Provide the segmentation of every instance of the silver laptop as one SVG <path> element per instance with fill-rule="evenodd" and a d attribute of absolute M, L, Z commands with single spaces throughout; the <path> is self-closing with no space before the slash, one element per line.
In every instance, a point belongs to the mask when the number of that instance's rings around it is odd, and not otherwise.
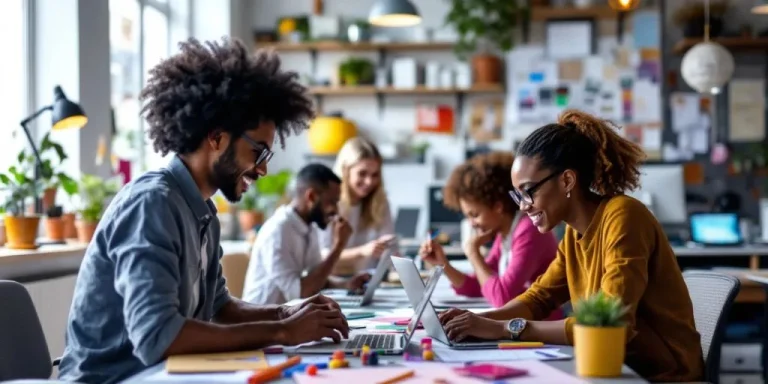
<path fill-rule="evenodd" d="M 418 303 L 414 308 L 414 312 L 403 334 L 379 333 L 361 332 L 355 333 L 351 339 L 344 340 L 339 344 L 335 344 L 328 339 L 316 343 L 312 343 L 300 346 L 296 350 L 297 353 L 313 354 L 325 354 L 332 353 L 337 350 L 342 350 L 350 354 L 360 350 L 364 345 L 368 345 L 372 350 L 376 350 L 385 355 L 398 355 L 403 353 L 407 347 L 417 328 L 423 312 L 428 305 L 428 298 L 435 287 L 442 273 L 442 267 L 437 267 L 433 271 L 428 281 L 427 286 L 428 295 L 423 295 L 424 300 Z"/>
<path fill-rule="evenodd" d="M 498 343 L 512 340 L 490 340 L 471 339 L 458 342 L 450 341 L 443 327 L 431 302 L 431 297 L 434 289 L 427 290 L 412 259 L 397 257 L 392 256 L 391 259 L 398 274 L 411 304 L 415 306 L 419 303 L 424 302 L 425 306 L 422 317 L 422 322 L 427 333 L 430 337 L 439 341 L 455 349 L 493 349 L 498 348 Z"/>
<path fill-rule="evenodd" d="M 351 294 L 344 290 L 335 289 L 322 291 L 323 294 L 333 299 L 343 307 L 352 308 L 366 306 L 370 305 L 373 301 L 374 295 L 376 290 L 384 278 L 391 265 L 390 257 L 392 252 L 392 247 L 383 253 L 379 259 L 377 266 L 371 278 L 366 285 L 365 291 L 363 295 L 357 295 Z"/>

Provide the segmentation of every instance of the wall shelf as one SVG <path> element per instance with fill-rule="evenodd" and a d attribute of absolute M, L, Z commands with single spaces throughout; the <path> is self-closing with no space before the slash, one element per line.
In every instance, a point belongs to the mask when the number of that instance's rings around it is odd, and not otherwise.
<path fill-rule="evenodd" d="M 620 13 L 607 6 L 600 6 L 586 7 L 582 8 L 569 6 L 570 7 L 535 7 L 531 8 L 531 21 L 542 21 L 560 19 L 574 19 L 583 18 L 606 19 L 616 19 Z"/>
<path fill-rule="evenodd" d="M 325 51 L 371 51 L 388 50 L 411 51 L 438 50 L 445 50 L 452 49 L 456 45 L 451 42 L 399 42 L 395 43 L 375 42 L 367 42 L 353 43 L 337 41 L 319 41 L 317 42 L 285 43 L 281 42 L 277 43 L 267 43 L 257 44 L 255 48 L 272 48 L 278 51 L 284 52 Z"/>
<path fill-rule="evenodd" d="M 751 37 L 724 37 L 720 38 L 715 38 L 711 40 L 722 45 L 726 48 L 732 51 L 757 51 L 768 52 L 768 37 L 761 37 L 757 38 Z M 697 39 L 685 38 L 676 43 L 673 49 L 674 54 L 682 55 L 695 45 L 703 41 L 703 39 Z"/>
<path fill-rule="evenodd" d="M 464 89 L 460 88 L 432 88 L 418 87 L 410 89 L 403 89 L 387 87 L 388 88 L 379 88 L 372 86 L 353 86 L 331 87 L 310 87 L 310 93 L 314 95 L 373 95 L 377 94 L 392 95 L 452 95 L 460 93 L 470 94 L 487 93 L 502 93 L 505 89 L 500 85 L 476 85 L 472 87 Z"/>

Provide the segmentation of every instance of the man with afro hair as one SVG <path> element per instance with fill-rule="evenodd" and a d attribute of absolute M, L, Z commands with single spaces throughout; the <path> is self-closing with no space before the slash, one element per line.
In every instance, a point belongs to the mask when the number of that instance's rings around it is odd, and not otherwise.
<path fill-rule="evenodd" d="M 147 173 L 125 186 L 108 206 L 82 261 L 68 322 L 65 351 L 60 366 L 60 379 L 85 383 L 114 383 L 174 355 L 255 349 L 274 344 L 294 345 L 330 337 L 336 341 L 348 336 L 348 326 L 336 302 L 318 295 L 297 306 L 255 306 L 229 296 L 221 270 L 220 225 L 210 198 L 219 190 L 230 202 L 238 201 L 251 183 L 266 174 L 276 140 L 283 146 L 285 136 L 304 131 L 313 115 L 312 104 L 296 73 L 282 70 L 278 56 L 265 50 L 252 54 L 241 41 L 226 38 L 221 41 L 202 43 L 192 39 L 180 44 L 180 51 L 150 70 L 148 83 L 141 95 L 149 136 L 157 152 L 175 154 L 167 167 Z"/>

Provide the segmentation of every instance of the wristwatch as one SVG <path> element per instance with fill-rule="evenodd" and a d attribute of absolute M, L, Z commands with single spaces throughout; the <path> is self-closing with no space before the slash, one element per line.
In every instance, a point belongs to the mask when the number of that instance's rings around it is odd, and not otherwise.
<path fill-rule="evenodd" d="M 506 326 L 507 329 L 510 334 L 512 340 L 516 341 L 520 340 L 521 333 L 525 330 L 527 323 L 526 319 L 520 318 L 516 318 L 509 321 Z"/>

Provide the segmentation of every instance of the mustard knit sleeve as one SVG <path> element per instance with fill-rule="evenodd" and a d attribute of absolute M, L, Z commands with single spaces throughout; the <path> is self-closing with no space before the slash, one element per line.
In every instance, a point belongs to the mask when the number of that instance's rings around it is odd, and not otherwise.
<path fill-rule="evenodd" d="M 565 259 L 565 255 L 563 251 L 563 243 L 561 242 L 555 258 L 544 273 L 538 277 L 536 281 L 522 294 L 516 298 L 527 306 L 531 311 L 533 315 L 533 320 L 538 320 L 545 319 L 553 311 L 569 300 L 569 292 L 566 272 Z"/>
<path fill-rule="evenodd" d="M 635 323 L 638 304 L 646 289 L 648 282 L 648 263 L 652 250 L 656 243 L 653 220 L 647 211 L 641 211 L 632 206 L 621 204 L 614 207 L 607 207 L 604 216 L 603 234 L 605 239 L 602 250 L 604 263 L 604 274 L 601 281 L 601 289 L 608 295 L 621 298 L 624 304 L 630 306 L 625 319 L 627 322 L 627 342 L 631 341 L 636 334 Z"/>

